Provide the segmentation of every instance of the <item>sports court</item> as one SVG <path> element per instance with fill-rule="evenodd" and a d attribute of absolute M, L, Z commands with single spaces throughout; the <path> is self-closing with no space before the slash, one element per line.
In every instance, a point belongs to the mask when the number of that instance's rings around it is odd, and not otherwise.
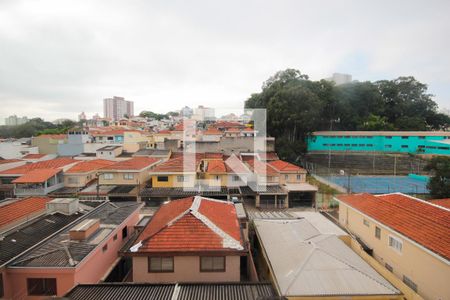
<path fill-rule="evenodd" d="M 381 194 L 397 192 L 408 194 L 428 194 L 429 192 L 426 186 L 427 182 L 423 180 L 413 178 L 406 176 L 350 176 L 350 178 L 347 176 L 326 176 L 325 179 L 347 189 L 350 182 L 350 191 L 354 193 L 361 193 L 363 192 L 375 194 Z"/>

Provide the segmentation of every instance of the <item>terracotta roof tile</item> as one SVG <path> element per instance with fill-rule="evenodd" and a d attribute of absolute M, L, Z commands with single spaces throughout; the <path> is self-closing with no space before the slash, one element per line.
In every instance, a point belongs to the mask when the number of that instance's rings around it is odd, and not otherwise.
<path fill-rule="evenodd" d="M 243 244 L 238 221 L 234 205 L 230 202 L 215 200 L 197 196 L 171 201 L 161 206 L 145 229 L 137 239 L 143 241 L 142 245 L 137 252 L 181 251 L 227 250 L 232 249 L 243 250 Z M 223 234 L 234 239 L 234 245 L 238 248 L 231 248 L 230 244 L 225 243 Z M 201 218 L 206 218 L 216 226 L 214 230 Z M 194 205 L 199 205 L 198 209 Z"/>
<path fill-rule="evenodd" d="M 64 173 L 68 174 L 79 173 L 84 173 L 93 171 L 112 165 L 116 163 L 115 161 L 112 161 L 100 159 L 94 159 L 96 160 L 83 161 L 77 164 L 69 169 Z"/>
<path fill-rule="evenodd" d="M 194 172 L 196 171 L 199 160 L 196 156 L 195 158 L 195 165 L 193 166 L 189 166 L 188 165 L 187 170 L 184 165 L 185 161 L 184 160 L 184 156 L 178 156 L 180 157 L 173 158 L 166 161 L 156 166 L 151 172 Z"/>
<path fill-rule="evenodd" d="M 214 128 L 209 128 L 205 131 L 203 131 L 203 135 L 222 135 L 223 133 L 221 131 Z"/>
<path fill-rule="evenodd" d="M 279 172 L 292 172 L 305 171 L 304 169 L 288 162 L 280 160 L 276 160 L 274 161 L 267 162 L 273 167 Z"/>
<path fill-rule="evenodd" d="M 22 165 L 23 166 L 16 167 L 6 170 L 0 172 L 0 175 L 21 175 L 33 170 L 41 169 L 58 168 L 62 168 L 71 164 L 77 163 L 81 161 L 68 158 L 57 158 L 50 160 L 42 161 L 34 163 Z"/>
<path fill-rule="evenodd" d="M 38 169 L 32 170 L 26 173 L 20 177 L 12 181 L 12 183 L 40 183 L 44 182 L 48 179 L 57 174 L 57 173 L 62 171 L 61 169 L 57 168 L 50 168 L 48 169 Z"/>
<path fill-rule="evenodd" d="M 266 163 L 253 158 L 254 159 L 248 159 L 246 162 L 248 166 L 252 169 L 254 173 L 261 175 L 264 174 L 267 176 L 277 176 L 278 172 L 272 167 L 268 164 Z"/>
<path fill-rule="evenodd" d="M 223 160 L 212 160 L 208 161 L 207 169 L 207 173 L 226 173 L 227 171 L 225 164 Z"/>
<path fill-rule="evenodd" d="M 450 209 L 450 198 L 446 198 L 448 199 L 438 199 L 430 200 L 430 202 L 436 205 L 438 205 L 443 207 L 448 208 Z"/>
<path fill-rule="evenodd" d="M 399 193 L 376 196 L 368 194 L 338 195 L 338 199 L 356 209 L 366 215 L 389 227 L 395 231 L 407 237 L 428 249 L 447 259 L 450 259 L 450 210 L 445 208 L 436 206 L 421 200 L 410 197 Z"/>
<path fill-rule="evenodd" d="M 101 168 L 104 170 L 135 170 L 137 171 L 152 165 L 160 161 L 160 159 L 149 157 L 142 157 L 138 156 L 127 160 L 117 162 L 111 165 Z"/>
<path fill-rule="evenodd" d="M 46 197 L 29 197 L 0 206 L 0 227 L 1 227 L 18 220 L 28 215 L 45 209 L 46 205 L 51 199 Z"/>

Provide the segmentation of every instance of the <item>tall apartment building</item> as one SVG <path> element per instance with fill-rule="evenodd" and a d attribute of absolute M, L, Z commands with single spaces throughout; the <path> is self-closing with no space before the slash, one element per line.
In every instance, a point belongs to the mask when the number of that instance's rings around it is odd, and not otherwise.
<path fill-rule="evenodd" d="M 115 96 L 112 98 L 108 98 L 104 99 L 104 117 L 116 121 L 122 118 L 126 115 L 130 117 L 134 115 L 134 102 L 125 100 L 123 97 L 119 97 Z"/>
<path fill-rule="evenodd" d="M 6 118 L 5 119 L 5 125 L 11 126 L 15 126 L 27 123 L 28 122 L 28 118 L 24 116 L 25 117 L 18 117 L 15 115 L 13 115 Z"/>

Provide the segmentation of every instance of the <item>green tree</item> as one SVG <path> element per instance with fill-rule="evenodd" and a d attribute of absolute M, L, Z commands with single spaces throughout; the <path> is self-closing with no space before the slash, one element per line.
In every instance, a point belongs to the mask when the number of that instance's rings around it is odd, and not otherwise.
<path fill-rule="evenodd" d="M 435 198 L 450 198 L 450 157 L 442 156 L 436 156 L 438 157 L 433 157 L 424 170 L 432 171 L 432 176 L 429 181 L 427 186 L 430 191 L 430 194 Z"/>

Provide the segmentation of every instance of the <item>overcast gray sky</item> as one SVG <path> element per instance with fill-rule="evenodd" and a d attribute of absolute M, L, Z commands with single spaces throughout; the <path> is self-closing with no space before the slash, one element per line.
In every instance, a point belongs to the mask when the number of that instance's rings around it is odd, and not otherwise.
<path fill-rule="evenodd" d="M 90 116 L 96 112 L 102 113 L 102 99 L 115 95 L 134 101 L 136 114 L 145 109 L 162 112 L 200 104 L 220 108 L 241 107 L 250 94 L 260 90 L 262 82 L 277 71 L 287 68 L 297 68 L 315 80 L 329 76 L 334 72 L 351 73 L 356 80 L 392 79 L 404 75 L 412 75 L 429 86 L 429 90 L 441 107 L 450 108 L 450 23 L 449 19 L 450 1 L 283 1 L 128 1 L 0 0 L 0 119 L 12 114 L 40 117 L 50 120 L 62 117 L 75 119 L 82 110 Z"/>

